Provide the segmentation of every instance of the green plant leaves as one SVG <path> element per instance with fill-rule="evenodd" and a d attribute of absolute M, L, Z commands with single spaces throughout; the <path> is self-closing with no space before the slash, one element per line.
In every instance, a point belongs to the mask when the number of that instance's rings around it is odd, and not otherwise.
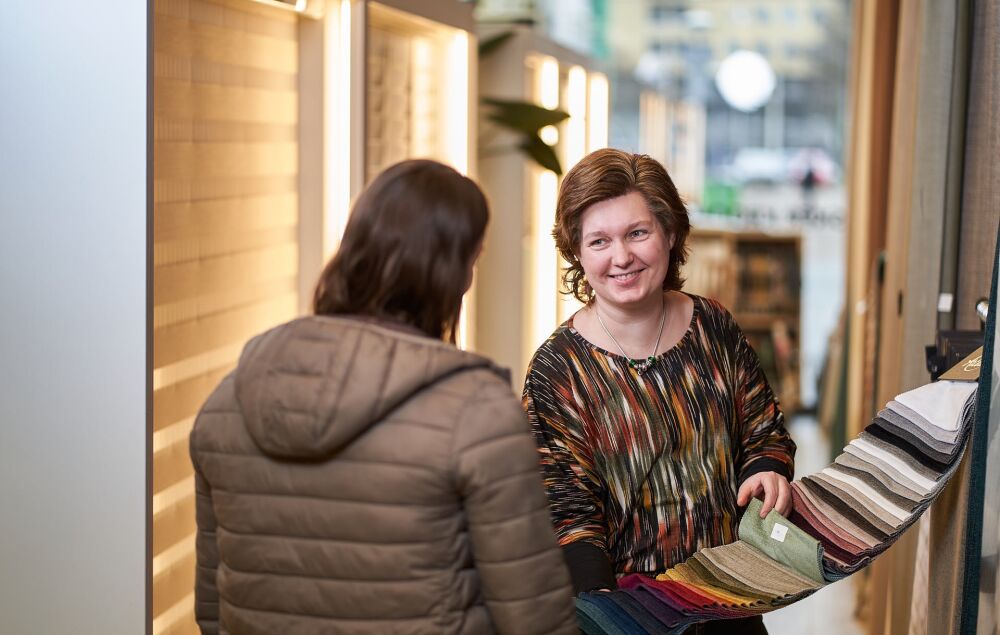
<path fill-rule="evenodd" d="M 489 54 L 499 48 L 516 34 L 514 31 L 505 31 L 480 42 L 478 46 L 478 56 L 483 57 Z"/>
<path fill-rule="evenodd" d="M 565 111 L 545 108 L 528 102 L 486 98 L 482 98 L 481 102 L 490 108 L 486 118 L 501 127 L 516 133 L 521 137 L 518 146 L 524 153 L 540 166 L 558 175 L 562 174 L 561 164 L 554 148 L 543 141 L 539 135 L 539 131 L 547 126 L 556 126 L 570 116 Z M 487 55 L 499 48 L 515 35 L 515 31 L 505 31 L 480 42 L 478 49 L 480 57 Z"/>
<path fill-rule="evenodd" d="M 530 157 L 543 168 L 553 171 L 557 175 L 561 175 L 562 171 L 560 162 L 553 147 L 547 144 L 536 134 L 526 134 L 519 146 Z"/>
<path fill-rule="evenodd" d="M 483 98 L 483 103 L 493 107 L 492 112 L 488 115 L 489 119 L 505 127 L 529 134 L 536 133 L 545 126 L 556 125 L 568 118 L 569 114 L 564 111 L 549 109 L 526 102 Z"/>

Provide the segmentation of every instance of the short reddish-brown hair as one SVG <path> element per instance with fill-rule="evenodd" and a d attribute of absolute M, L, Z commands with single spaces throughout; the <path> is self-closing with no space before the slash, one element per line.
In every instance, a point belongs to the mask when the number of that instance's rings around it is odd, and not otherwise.
<path fill-rule="evenodd" d="M 580 250 L 582 216 L 587 209 L 597 203 L 636 192 L 642 195 L 650 211 L 659 223 L 666 235 L 674 237 L 674 244 L 670 251 L 668 272 L 663 284 L 663 290 L 680 290 L 684 282 L 680 271 L 687 258 L 686 240 L 690 230 L 688 212 L 665 168 L 657 161 L 646 155 L 629 153 L 621 150 L 606 148 L 587 155 L 570 170 L 563 180 L 557 201 L 555 225 L 552 233 L 559 251 L 569 264 L 563 275 L 563 281 L 567 292 L 586 304 L 592 299 L 578 255 Z"/>

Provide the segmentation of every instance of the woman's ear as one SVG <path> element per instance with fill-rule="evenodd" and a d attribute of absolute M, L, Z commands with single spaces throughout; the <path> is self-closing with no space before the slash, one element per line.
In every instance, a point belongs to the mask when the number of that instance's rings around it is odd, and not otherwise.
<path fill-rule="evenodd" d="M 676 235 L 672 233 L 668 233 L 670 234 L 667 234 L 668 244 L 668 251 L 673 249 L 676 239 Z"/>

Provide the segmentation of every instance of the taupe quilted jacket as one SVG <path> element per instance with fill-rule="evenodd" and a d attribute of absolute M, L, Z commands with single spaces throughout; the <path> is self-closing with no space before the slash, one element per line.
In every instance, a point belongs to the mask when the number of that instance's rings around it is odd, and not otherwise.
<path fill-rule="evenodd" d="M 503 374 L 483 358 L 432 339 L 348 318 L 308 317 L 283 325 L 249 342 L 235 371 L 222 381 L 201 410 L 191 435 L 191 454 L 196 472 L 198 537 L 197 544 L 196 616 L 203 633 L 264 634 L 543 634 L 576 632 L 572 594 L 566 569 L 552 533 L 549 512 L 537 466 L 537 455 L 522 411 Z"/>

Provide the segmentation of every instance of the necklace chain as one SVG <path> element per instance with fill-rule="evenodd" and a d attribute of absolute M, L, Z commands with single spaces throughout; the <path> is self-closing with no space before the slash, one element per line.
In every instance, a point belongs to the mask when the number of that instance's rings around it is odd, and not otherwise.
<path fill-rule="evenodd" d="M 594 310 L 600 325 L 604 331 L 628 362 L 629 366 L 636 370 L 640 377 L 651 366 L 655 359 L 655 357 L 661 338 L 664 327 L 666 315 L 665 298 L 661 304 L 661 317 L 657 337 L 650 356 L 641 361 L 632 358 L 626 353 L 621 345 L 609 330 L 601 317 L 596 305 L 595 304 Z"/>

